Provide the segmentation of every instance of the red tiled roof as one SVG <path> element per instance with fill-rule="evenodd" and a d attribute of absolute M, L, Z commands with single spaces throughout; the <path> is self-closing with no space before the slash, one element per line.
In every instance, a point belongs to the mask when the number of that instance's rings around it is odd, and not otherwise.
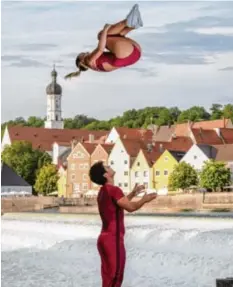
<path fill-rule="evenodd" d="M 17 126 L 8 126 L 9 134 L 10 138 L 12 142 L 18 140 L 24 140 L 32 143 L 33 148 L 40 148 L 41 150 L 50 151 L 52 150 L 52 146 L 54 142 L 58 142 L 70 144 L 73 139 L 78 141 L 82 139 L 84 140 L 88 140 L 90 134 L 94 135 L 97 139 L 109 133 L 108 131 L 93 131 L 78 129 L 80 130 L 74 129 L 51 129 L 31 127 Z"/>
<path fill-rule="evenodd" d="M 222 139 L 218 135 L 216 131 L 214 130 L 210 130 L 196 129 L 192 129 L 192 132 L 196 142 L 196 144 L 202 144 L 217 145 L 222 144 L 224 143 Z"/>
<path fill-rule="evenodd" d="M 136 139 L 140 140 L 145 139 L 152 139 L 153 135 L 153 132 L 151 130 L 143 129 L 130 128 L 124 127 L 123 127 L 116 128 L 116 129 L 121 139 L 125 139 L 132 140 Z"/>
<path fill-rule="evenodd" d="M 215 160 L 220 161 L 224 161 L 226 162 L 233 161 L 233 144 L 228 144 L 224 145 L 215 145 L 214 147 L 216 151 Z"/>
<path fill-rule="evenodd" d="M 138 154 L 141 148 L 143 148 L 145 145 L 145 143 L 141 141 L 132 140 L 126 139 L 128 140 L 124 139 L 123 139 L 121 140 L 127 152 L 130 157 L 136 157 Z"/>
<path fill-rule="evenodd" d="M 228 128 L 230 129 L 224 128 L 226 129 L 220 129 L 220 133 L 223 138 L 225 143 L 228 144 L 233 144 L 233 129 Z"/>
<path fill-rule="evenodd" d="M 220 119 L 216 120 L 206 121 L 196 122 L 192 124 L 192 128 L 199 128 L 206 129 L 221 128 L 225 128 L 227 125 L 229 121 L 229 119 Z"/>
<path fill-rule="evenodd" d="M 112 150 L 114 145 L 112 144 L 101 144 L 101 145 L 108 154 L 110 154 L 111 150 Z"/>
<path fill-rule="evenodd" d="M 86 150 L 90 155 L 92 154 L 95 149 L 98 145 L 99 144 L 93 143 L 80 143 Z"/>
<path fill-rule="evenodd" d="M 189 131 L 190 123 L 184 123 L 182 124 L 177 124 L 175 127 L 174 132 L 177 137 L 182 136 L 188 136 Z"/>
<path fill-rule="evenodd" d="M 158 158 L 162 155 L 162 152 L 157 151 L 153 150 L 150 153 L 148 150 L 142 149 L 142 151 L 150 167 L 153 166 L 153 165 Z"/>
<path fill-rule="evenodd" d="M 182 137 L 172 138 L 172 141 L 170 142 L 156 142 L 155 145 L 154 149 L 158 151 L 160 150 L 164 150 L 177 151 L 186 152 L 192 147 L 193 143 L 191 139 L 191 138 L 182 136 L 184 137 Z"/>

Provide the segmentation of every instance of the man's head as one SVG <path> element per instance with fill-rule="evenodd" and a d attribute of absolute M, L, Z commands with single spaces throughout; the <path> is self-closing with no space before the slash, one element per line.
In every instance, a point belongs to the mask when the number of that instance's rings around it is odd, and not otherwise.
<path fill-rule="evenodd" d="M 106 183 L 112 183 L 115 173 L 112 169 L 112 168 L 104 164 L 104 163 L 100 161 L 96 163 L 90 168 L 89 174 L 91 181 L 99 185 L 103 185 Z"/>

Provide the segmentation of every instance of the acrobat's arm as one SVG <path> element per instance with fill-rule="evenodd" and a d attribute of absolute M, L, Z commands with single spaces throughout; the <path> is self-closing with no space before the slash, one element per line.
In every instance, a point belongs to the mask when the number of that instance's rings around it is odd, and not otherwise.
<path fill-rule="evenodd" d="M 106 46 L 107 38 L 108 31 L 111 26 L 112 25 L 105 25 L 100 37 L 98 45 L 96 49 L 90 54 L 88 58 L 89 58 L 89 62 L 90 64 L 94 64 L 97 59 L 102 55 L 104 51 Z"/>

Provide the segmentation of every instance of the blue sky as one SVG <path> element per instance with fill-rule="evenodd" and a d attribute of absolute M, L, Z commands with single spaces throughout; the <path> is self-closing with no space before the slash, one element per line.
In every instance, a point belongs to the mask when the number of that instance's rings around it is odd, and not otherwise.
<path fill-rule="evenodd" d="M 126 109 L 141 108 L 148 106 L 177 106 L 183 109 L 195 105 L 202 105 L 208 109 L 212 103 L 220 103 L 225 104 L 233 101 L 233 2 L 188 1 L 138 2 L 144 22 L 144 27 L 128 35 L 139 42 L 143 50 L 143 55 L 140 62 L 131 67 L 122 69 L 111 73 L 99 73 L 91 71 L 82 74 L 80 78 L 69 81 L 64 81 L 64 74 L 75 70 L 74 60 L 77 53 L 94 49 L 97 44 L 96 33 L 107 23 L 114 23 L 124 18 L 134 2 L 115 1 L 107 2 L 68 2 L 4 1 L 2 7 L 2 122 L 20 116 L 27 117 L 32 115 L 42 117 L 46 116 L 46 96 L 45 89 L 50 80 L 50 72 L 55 61 L 58 73 L 58 81 L 63 89 L 62 107 L 63 111 L 63 117 L 71 117 L 77 114 L 85 114 L 102 119 L 107 119 L 123 113 Z"/>

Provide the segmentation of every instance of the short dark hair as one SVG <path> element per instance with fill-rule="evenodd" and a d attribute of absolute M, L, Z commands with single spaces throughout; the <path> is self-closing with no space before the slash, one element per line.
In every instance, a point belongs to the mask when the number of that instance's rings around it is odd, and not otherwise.
<path fill-rule="evenodd" d="M 80 65 L 81 62 L 78 55 L 76 58 L 76 62 L 75 60 L 77 68 L 79 68 L 80 71 L 86 71 L 89 69 L 84 67 L 85 66 Z"/>
<path fill-rule="evenodd" d="M 104 176 L 104 175 L 106 172 L 104 165 L 102 161 L 100 161 L 92 165 L 90 169 L 89 174 L 91 181 L 99 185 L 104 185 L 107 181 L 107 180 Z"/>

